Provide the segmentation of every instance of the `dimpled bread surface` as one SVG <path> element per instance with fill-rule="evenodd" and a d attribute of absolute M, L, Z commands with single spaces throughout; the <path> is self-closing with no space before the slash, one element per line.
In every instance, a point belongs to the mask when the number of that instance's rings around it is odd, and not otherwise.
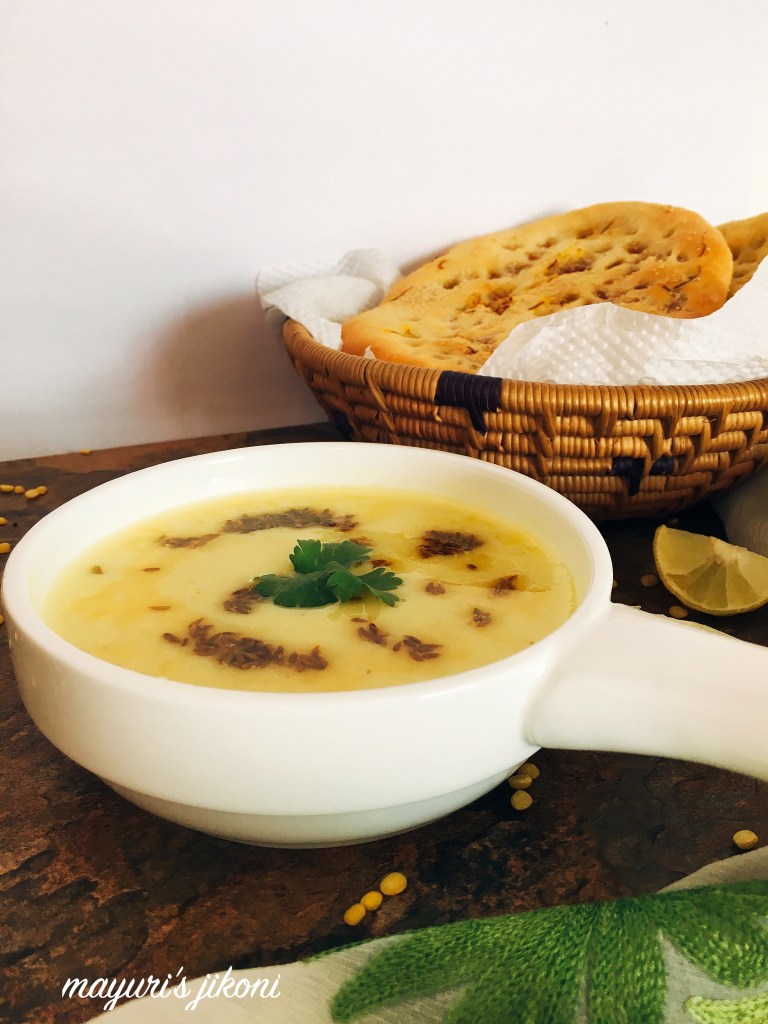
<path fill-rule="evenodd" d="M 342 327 L 342 349 L 363 356 L 369 348 L 377 358 L 412 365 L 475 372 L 517 324 L 567 308 L 608 301 L 648 313 L 684 318 L 706 316 L 724 303 L 732 278 L 733 258 L 721 233 L 696 213 L 670 206 L 637 202 L 616 202 L 596 205 L 462 242 L 395 283 L 379 305 L 348 320 Z"/>
<path fill-rule="evenodd" d="M 768 253 L 768 212 L 748 219 L 726 223 L 719 228 L 731 250 L 734 262 L 732 280 L 728 294 L 729 298 L 737 292 L 751 279 L 761 261 Z"/>

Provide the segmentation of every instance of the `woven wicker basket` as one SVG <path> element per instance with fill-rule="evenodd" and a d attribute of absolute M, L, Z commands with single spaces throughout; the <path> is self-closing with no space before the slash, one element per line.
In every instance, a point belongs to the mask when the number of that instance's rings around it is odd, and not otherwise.
<path fill-rule="evenodd" d="M 561 492 L 596 520 L 670 514 L 737 483 L 768 457 L 768 379 L 718 385 L 674 386 L 588 386 L 522 382 L 391 363 L 332 351 L 316 342 L 301 324 L 288 320 L 282 334 L 293 364 L 343 435 L 357 440 L 418 446 L 461 453 L 522 472 Z"/>

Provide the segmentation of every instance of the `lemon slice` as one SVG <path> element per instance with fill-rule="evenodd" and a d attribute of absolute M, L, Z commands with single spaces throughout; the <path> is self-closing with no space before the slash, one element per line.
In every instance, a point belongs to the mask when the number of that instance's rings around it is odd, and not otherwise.
<path fill-rule="evenodd" d="M 681 603 L 692 609 L 717 616 L 731 615 L 753 610 L 768 603 L 768 558 L 714 537 L 694 534 L 660 525 L 654 536 L 653 550 L 658 574 L 664 585 Z"/>

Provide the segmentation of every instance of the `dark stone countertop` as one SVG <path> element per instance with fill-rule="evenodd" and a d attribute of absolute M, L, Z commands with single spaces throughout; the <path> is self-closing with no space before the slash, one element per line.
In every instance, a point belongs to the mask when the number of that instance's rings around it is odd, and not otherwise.
<path fill-rule="evenodd" d="M 248 847 L 196 833 L 141 812 L 54 749 L 32 724 L 16 691 L 4 627 L 0 631 L 0 1021 L 36 1024 L 76 1024 L 97 1014 L 98 1004 L 60 997 L 67 977 L 162 977 L 183 967 L 188 979 L 209 972 L 287 962 L 358 939 L 480 916 L 652 892 L 714 860 L 733 855 L 732 833 L 746 827 L 768 837 L 768 785 L 712 768 L 641 756 L 543 751 L 534 758 L 542 773 L 531 791 L 536 801 L 526 813 L 512 810 L 506 784 L 441 821 L 399 837 L 346 848 L 301 851 Z M 0 482 L 48 487 L 47 494 L 32 501 L 15 494 L 0 494 L 1 540 L 16 541 L 37 519 L 73 496 L 118 475 L 171 458 L 250 444 L 338 439 L 333 428 L 322 425 L 1 463 Z M 673 602 L 662 586 L 642 588 L 639 576 L 653 570 L 651 543 L 656 520 L 636 520 L 602 527 L 614 559 L 617 601 L 664 613 Z M 406 873 L 410 887 L 353 930 L 340 921 L 345 908 L 393 868 Z M 728 620 L 727 629 L 742 638 L 768 644 L 768 608 Z M 679 527 L 714 533 L 721 528 L 706 507 L 679 516 Z M 724 623 L 693 616 L 713 626 Z"/>

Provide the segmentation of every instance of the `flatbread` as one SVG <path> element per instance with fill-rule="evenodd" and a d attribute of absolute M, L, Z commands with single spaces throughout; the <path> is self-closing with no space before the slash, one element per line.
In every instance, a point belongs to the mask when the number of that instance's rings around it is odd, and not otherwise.
<path fill-rule="evenodd" d="M 752 277 L 761 261 L 768 253 L 768 212 L 748 219 L 726 223 L 719 228 L 732 252 L 734 262 L 732 279 L 728 294 L 728 299 L 738 292 Z"/>
<path fill-rule="evenodd" d="M 733 259 L 722 234 L 697 214 L 677 207 L 637 202 L 621 202 L 596 205 L 462 242 L 395 283 L 379 305 L 347 321 L 342 328 L 342 350 L 363 356 L 369 348 L 377 358 L 407 364 L 475 372 L 517 324 L 570 307 L 608 301 L 649 313 L 686 318 L 708 315 L 724 303 L 731 282 Z"/>

